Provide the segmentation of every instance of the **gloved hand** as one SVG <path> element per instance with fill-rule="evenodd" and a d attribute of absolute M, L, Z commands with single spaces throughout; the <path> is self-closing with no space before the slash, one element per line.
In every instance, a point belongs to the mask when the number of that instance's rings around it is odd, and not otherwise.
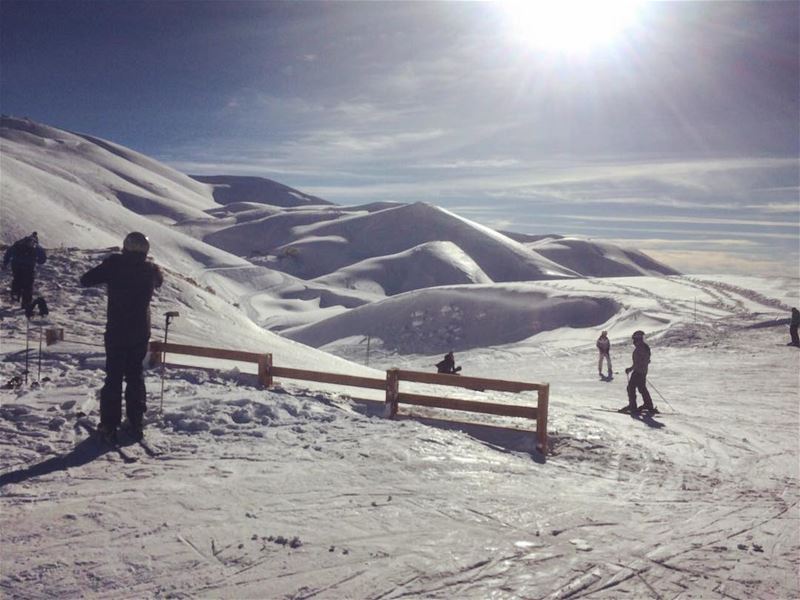
<path fill-rule="evenodd" d="M 630 367 L 629 367 L 625 369 L 625 373 L 628 374 L 631 372 L 632 368 Z"/>

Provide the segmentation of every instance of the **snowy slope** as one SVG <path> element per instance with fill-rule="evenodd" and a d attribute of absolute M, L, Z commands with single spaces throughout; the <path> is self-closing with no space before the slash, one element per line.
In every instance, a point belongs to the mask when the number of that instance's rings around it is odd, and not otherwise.
<path fill-rule="evenodd" d="M 351 397 L 380 399 L 380 392 L 281 379 L 269 392 L 252 387 L 252 377 L 233 372 L 167 368 L 163 412 L 158 411 L 159 372 L 148 372 L 150 399 L 147 438 L 153 457 L 135 443 L 122 448 L 131 462 L 87 437 L 78 422 L 97 419 L 96 391 L 102 383 L 102 290 L 81 290 L 61 273 L 80 272 L 101 258 L 102 251 L 57 251 L 40 276 L 40 289 L 54 302 L 53 324 L 66 327 L 66 341 L 42 349 L 42 386 L 0 391 L 0 491 L 0 589 L 3 597 L 426 598 L 594 598 L 795 598 L 800 594 L 797 566 L 800 512 L 798 410 L 800 351 L 786 347 L 786 327 L 749 328 L 782 317 L 800 300 L 799 281 L 725 277 L 703 278 L 576 280 L 505 286 L 528 305 L 534 293 L 601 297 L 623 308 L 595 328 L 561 327 L 520 340 L 456 353 L 466 374 L 550 383 L 550 454 L 545 462 L 533 449 L 533 434 L 431 420 L 386 420 L 372 404 Z M 254 328 L 237 308 L 172 272 L 153 312 L 180 308 L 170 339 L 273 351 L 276 361 L 324 370 L 378 374 Z M 623 405 L 632 328 L 645 328 L 653 353 L 649 379 L 655 401 L 665 414 L 639 419 L 593 409 Z M 16 311 L 4 306 L 0 380 L 5 381 L 24 368 L 25 324 Z M 389 352 L 373 347 L 370 366 L 431 369 L 438 355 Z M 601 327 L 609 329 L 617 377 L 611 384 L 597 381 L 594 341 Z M 447 389 L 439 394 L 532 404 L 532 398 Z M 452 416 L 475 423 L 507 423 L 504 418 L 463 414 Z M 464 301 L 459 286 L 437 290 L 454 306 Z M 37 373 L 37 321 L 30 332 L 32 374 Z M 384 314 L 362 315 L 366 326 L 380 328 Z M 364 346 L 353 342 L 341 348 L 364 360 Z M 383 304 L 430 293 L 418 291 L 384 300 Z M 425 346 L 425 330 L 418 330 L 418 347 Z"/>
<path fill-rule="evenodd" d="M 0 197 L 1 243 L 9 244 L 34 230 L 38 232 L 40 241 L 47 248 L 62 246 L 90 248 L 101 248 L 119 245 L 126 234 L 133 230 L 143 231 L 150 237 L 154 256 L 168 261 L 176 269 L 196 274 L 208 266 L 243 265 L 244 261 L 176 231 L 169 226 L 174 220 L 206 217 L 204 210 L 216 206 L 207 186 L 144 156 L 109 142 L 37 124 L 26 120 L 3 117 L 0 123 Z"/>
<path fill-rule="evenodd" d="M 546 239 L 526 245 L 538 253 L 586 277 L 614 277 L 664 275 L 677 275 L 679 272 L 649 257 L 643 253 L 635 250 L 622 248 L 613 244 L 594 240 L 590 241 L 582 239 L 562 237 L 558 239 Z"/>
<path fill-rule="evenodd" d="M 396 293 L 443 285 L 570 278 L 582 273 L 600 276 L 652 274 L 661 267 L 645 257 L 601 243 L 571 244 L 570 240 L 541 244 L 543 252 L 534 251 L 530 236 L 517 236 L 523 243 L 441 209 L 426 204 L 372 203 L 356 206 L 334 206 L 267 179 L 204 175 L 202 183 L 125 147 L 90 136 L 76 134 L 21 119 L 4 117 L 0 129 L 2 172 L 2 243 L 7 244 L 36 229 L 45 247 L 106 248 L 118 244 L 131 229 L 145 232 L 151 239 L 154 258 L 220 291 L 229 302 L 237 304 L 258 325 L 276 330 L 307 325 Z"/>
<path fill-rule="evenodd" d="M 283 335 L 317 348 L 338 340 L 359 336 L 371 336 L 385 349 L 402 353 L 444 353 L 451 349 L 462 350 L 480 347 L 497 346 L 519 341 L 545 331 L 567 327 L 583 328 L 600 326 L 611 318 L 622 308 L 616 301 L 600 296 L 557 294 L 531 284 L 499 285 L 444 286 L 411 292 L 370 304 L 312 324 L 286 330 Z"/>
<path fill-rule="evenodd" d="M 380 294 L 393 295 L 407 291 L 440 285 L 482 283 L 488 283 L 492 281 L 475 262 L 457 246 L 451 242 L 429 242 L 396 254 L 377 258 L 371 258 L 340 269 L 331 274 L 314 279 L 313 281 L 347 289 L 362 289 Z M 424 265 L 423 269 L 415 268 L 420 265 Z"/>
<path fill-rule="evenodd" d="M 306 194 L 300 191 L 267 178 L 223 175 L 191 175 L 192 178 L 200 182 L 211 185 L 213 197 L 216 202 L 223 205 L 241 202 L 251 202 L 283 207 L 288 207 L 317 204 L 325 205 L 331 202 Z"/>
<path fill-rule="evenodd" d="M 427 273 L 469 281 L 550 270 L 551 263 L 513 240 L 432 207 L 417 205 L 276 208 L 256 203 L 211 204 L 199 185 L 119 148 L 57 131 L 12 133 L 3 129 L 3 243 L 37 229 L 51 257 L 38 273 L 36 289 L 53 307 L 49 321 L 25 321 L 17 307 L 1 305 L 0 383 L 28 372 L 40 384 L 0 390 L 0 596 L 12 598 L 203 597 L 226 598 L 641 598 L 792 598 L 800 596 L 797 566 L 800 481 L 797 398 L 800 352 L 786 346 L 785 316 L 800 303 L 799 280 L 718 277 L 568 277 L 532 282 L 455 285 L 416 289 Z M 550 383 L 550 456 L 536 453 L 528 421 L 465 413 L 448 415 L 468 424 L 449 425 L 438 411 L 415 409 L 416 419 L 382 419 L 383 392 L 278 378 L 270 391 L 255 388 L 254 365 L 172 356 L 167 360 L 208 368 L 166 368 L 162 412 L 159 371 L 149 371 L 148 450 L 132 442 L 119 453 L 89 438 L 80 423 L 98 421 L 97 391 L 103 382 L 104 289 L 80 289 L 76 280 L 131 229 L 147 230 L 167 280 L 153 304 L 154 339 L 163 337 L 164 311 L 179 310 L 169 333 L 170 341 L 272 353 L 276 365 L 376 377 L 392 366 L 428 371 L 452 347 L 464 374 Z M 630 363 L 630 333 L 643 328 L 654 353 L 648 381 L 663 416 L 637 419 L 597 409 L 625 404 L 624 368 Z M 251 250 L 271 252 L 271 238 L 252 248 L 230 236 L 231 254 L 201 241 L 238 223 L 283 239 L 284 256 L 247 256 Z M 314 255 L 326 245 L 337 249 L 327 260 L 344 265 L 310 282 L 268 266 Z M 124 206 L 116 195 L 117 170 L 128 180 L 157 181 L 164 188 L 146 203 Z M 403 385 L 403 390 L 530 405 L 535 397 Z M 609 331 L 616 377 L 611 383 L 597 381 L 595 340 L 601 328 Z M 63 327 L 65 341 L 38 349 L 43 327 Z M 265 325 L 320 346 L 324 352 L 264 330 Z M 428 239 L 443 230 L 447 241 Z"/>
<path fill-rule="evenodd" d="M 12 227 L 3 230 L 3 241 L 7 243 L 38 227 L 49 239 L 59 243 L 77 245 L 107 233 L 114 225 L 114 218 L 126 210 L 165 222 L 205 216 L 203 211 L 215 205 L 208 187 L 143 155 L 109 142 L 88 136 L 75 134 L 29 121 L 5 116 L 0 121 L 0 150 L 2 157 L 2 172 L 3 222 L 11 222 Z M 43 216 L 52 214 L 73 219 L 66 232 L 56 224 L 51 226 Z M 32 199 L 46 205 L 47 212 L 35 212 L 29 204 Z M 75 219 L 75 215 L 83 215 L 89 222 Z"/>
<path fill-rule="evenodd" d="M 419 202 L 361 215 L 351 216 L 294 228 L 295 239 L 278 247 L 279 252 L 291 247 L 296 253 L 284 268 L 293 274 L 308 278 L 324 275 L 355 262 L 380 255 L 395 254 L 425 243 L 435 241 L 450 241 L 461 249 L 494 281 L 506 281 L 559 278 L 576 276 L 573 272 L 554 263 L 495 231 L 440 208 Z"/>

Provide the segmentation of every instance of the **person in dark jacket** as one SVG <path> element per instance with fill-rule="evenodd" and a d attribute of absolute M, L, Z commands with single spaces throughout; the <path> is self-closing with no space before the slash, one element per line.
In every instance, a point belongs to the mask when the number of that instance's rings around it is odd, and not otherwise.
<path fill-rule="evenodd" d="M 163 284 L 163 275 L 158 266 L 147 259 L 149 244 L 148 238 L 139 232 L 131 232 L 124 240 L 122 253 L 114 253 L 83 275 L 80 280 L 81 286 L 107 285 L 108 300 L 105 338 L 106 360 L 106 379 L 100 395 L 100 423 L 98 430 L 107 437 L 114 438 L 121 421 L 122 379 L 126 381 L 125 391 L 126 415 L 131 433 L 138 438 L 142 436 L 143 416 L 146 411 L 146 392 L 143 373 L 143 361 L 147 352 L 151 328 L 150 313 L 150 303 L 155 289 Z"/>
<path fill-rule="evenodd" d="M 39 245 L 37 231 L 17 241 L 6 250 L 3 260 L 3 270 L 11 263 L 12 274 L 11 293 L 12 302 L 20 302 L 21 306 L 27 310 L 32 301 L 33 289 L 35 274 L 35 268 L 37 264 L 43 264 L 46 260 L 46 254 L 43 248 Z"/>
<path fill-rule="evenodd" d="M 633 365 L 625 369 L 626 374 L 630 374 L 627 389 L 629 403 L 628 406 L 621 408 L 620 412 L 638 413 L 641 409 L 651 412 L 655 412 L 655 408 L 648 390 L 646 386 L 646 380 L 651 353 L 649 347 L 644 340 L 644 332 L 640 330 L 633 332 L 632 338 L 634 349 L 632 356 Z M 640 409 L 636 403 L 636 393 L 637 389 L 641 395 L 643 400 L 643 405 Z"/>
<path fill-rule="evenodd" d="M 436 364 L 437 370 L 438 373 L 455 374 L 461 371 L 461 367 L 456 367 L 453 352 L 451 351 L 444 356 L 443 360 Z"/>
<path fill-rule="evenodd" d="M 791 309 L 790 334 L 791 339 L 788 345 L 798 347 L 800 347 L 800 339 L 798 336 L 798 329 L 800 326 L 800 311 L 796 307 Z"/>

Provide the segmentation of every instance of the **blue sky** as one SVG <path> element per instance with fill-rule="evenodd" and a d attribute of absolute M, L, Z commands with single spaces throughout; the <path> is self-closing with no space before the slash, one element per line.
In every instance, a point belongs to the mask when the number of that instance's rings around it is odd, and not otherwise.
<path fill-rule="evenodd" d="M 386 200 L 431 202 L 491 226 L 524 232 L 587 236 L 633 245 L 683 271 L 800 275 L 800 212 L 798 158 L 800 139 L 800 2 L 642 2 L 617 34 L 588 47 L 578 43 L 603 30 L 605 13 L 587 14 L 592 5 L 575 4 L 566 20 L 542 13 L 533 19 L 546 30 L 534 31 L 525 13 L 504 2 L 73 2 L 1 1 L 0 6 L 0 108 L 2 112 L 112 139 L 191 173 L 260 175 L 343 204 Z"/>

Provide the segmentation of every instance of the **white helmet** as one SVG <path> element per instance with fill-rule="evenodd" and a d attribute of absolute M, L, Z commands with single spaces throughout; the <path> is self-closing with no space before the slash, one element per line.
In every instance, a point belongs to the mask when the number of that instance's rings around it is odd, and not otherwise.
<path fill-rule="evenodd" d="M 129 252 L 141 253 L 146 255 L 148 253 L 150 245 L 147 237 L 140 232 L 130 232 L 125 238 L 123 244 L 123 250 Z"/>

